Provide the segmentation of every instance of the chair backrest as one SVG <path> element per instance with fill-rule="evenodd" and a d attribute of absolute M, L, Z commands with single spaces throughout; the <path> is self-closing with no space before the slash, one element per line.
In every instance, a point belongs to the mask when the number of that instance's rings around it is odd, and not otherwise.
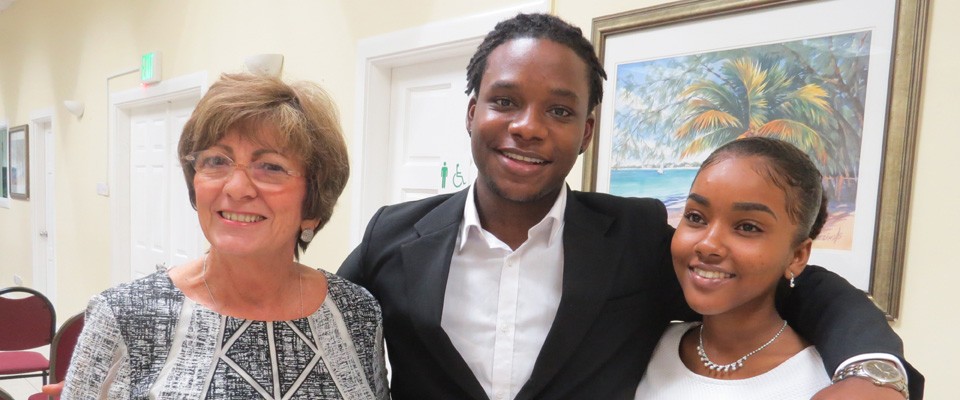
<path fill-rule="evenodd" d="M 30 349 L 51 344 L 56 328 L 56 318 L 53 304 L 42 294 L 32 289 L 21 287 L 0 288 L 0 351 L 13 351 Z"/>
<path fill-rule="evenodd" d="M 50 370 L 50 383 L 58 383 L 65 379 L 68 368 L 71 362 L 73 352 L 84 325 L 84 313 L 81 312 L 68 319 L 60 328 L 57 332 L 51 345 Z"/>

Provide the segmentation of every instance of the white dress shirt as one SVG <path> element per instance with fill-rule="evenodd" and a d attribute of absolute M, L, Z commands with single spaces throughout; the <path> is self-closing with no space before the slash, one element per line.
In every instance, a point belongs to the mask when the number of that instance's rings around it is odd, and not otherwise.
<path fill-rule="evenodd" d="M 442 313 L 441 326 L 491 399 L 513 399 L 531 375 L 535 362 L 556 315 L 562 292 L 563 262 L 563 222 L 567 193 L 562 189 L 554 205 L 543 219 L 529 230 L 527 240 L 514 251 L 509 246 L 481 227 L 474 199 L 474 187 L 470 186 L 456 247 L 451 260 Z"/>

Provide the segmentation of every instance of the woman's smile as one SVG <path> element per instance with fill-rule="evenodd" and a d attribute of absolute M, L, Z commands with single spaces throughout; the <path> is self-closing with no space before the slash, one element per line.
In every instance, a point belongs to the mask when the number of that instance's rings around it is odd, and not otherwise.
<path fill-rule="evenodd" d="M 710 271 L 694 267 L 690 267 L 689 269 L 694 272 L 695 275 L 701 277 L 705 279 L 729 279 L 734 277 L 734 274 L 726 273 L 718 271 Z"/>
<path fill-rule="evenodd" d="M 687 266 L 687 272 L 688 283 L 699 290 L 704 291 L 711 291 L 719 288 L 732 281 L 736 276 L 735 274 L 724 272 L 715 267 L 705 267 Z"/>
<path fill-rule="evenodd" d="M 229 221 L 236 222 L 251 223 L 263 221 L 267 218 L 263 216 L 255 214 L 249 214 L 233 212 L 226 211 L 222 211 L 218 214 L 223 218 Z"/>

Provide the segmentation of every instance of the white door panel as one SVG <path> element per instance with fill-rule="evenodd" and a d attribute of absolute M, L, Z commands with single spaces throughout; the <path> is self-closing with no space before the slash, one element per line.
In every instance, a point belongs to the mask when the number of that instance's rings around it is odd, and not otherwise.
<path fill-rule="evenodd" d="M 31 121 L 30 159 L 32 172 L 31 177 L 31 198 L 37 208 L 33 210 L 33 235 L 32 239 L 33 259 L 33 287 L 46 295 L 51 301 L 55 301 L 55 242 L 54 221 L 55 217 L 54 186 L 54 140 L 51 117 L 40 117 Z"/>
<path fill-rule="evenodd" d="M 152 272 L 155 265 L 166 263 L 165 222 L 169 217 L 164 202 L 167 196 L 167 145 L 166 141 L 167 123 L 167 108 L 166 103 L 138 108 L 131 113 L 131 204 L 132 278 L 137 279 Z"/>
<path fill-rule="evenodd" d="M 184 203 L 188 204 L 188 195 L 183 179 L 182 170 L 176 157 L 177 152 L 174 150 L 169 153 L 167 179 L 170 183 L 170 193 L 168 207 L 171 214 L 170 227 L 168 234 L 170 255 L 170 265 L 179 265 L 189 260 L 196 251 L 196 238 L 190 238 L 187 232 L 191 232 L 192 225 L 191 221 L 196 221 L 196 214 L 187 206 L 185 210 Z M 179 125 L 175 117 L 172 124 Z M 175 143 L 172 148 L 175 149 Z"/>
<path fill-rule="evenodd" d="M 384 202 L 393 203 L 419 199 L 442 193 L 461 189 L 471 182 L 474 175 L 469 138 L 465 129 L 465 118 L 468 98 L 464 93 L 466 82 L 464 71 L 470 55 L 465 55 L 394 68 L 392 74 L 389 147 L 391 159 L 389 166 L 389 198 Z M 458 163 L 461 169 L 460 187 L 455 187 L 449 182 Z M 447 166 L 447 173 L 443 175 L 444 162 Z"/>
<path fill-rule="evenodd" d="M 154 272 L 157 265 L 172 266 L 181 264 L 200 255 L 202 247 L 200 231 L 196 213 L 189 205 L 187 191 L 177 156 L 176 146 L 185 123 L 196 104 L 197 99 L 192 98 L 135 108 L 130 113 L 131 135 L 130 215 L 131 227 L 131 278 L 136 279 Z"/>
<path fill-rule="evenodd" d="M 41 133 L 44 139 L 44 180 L 43 184 L 44 190 L 43 210 L 45 230 L 46 235 L 43 235 L 44 242 L 44 252 L 46 276 L 48 284 L 47 293 L 52 302 L 56 300 L 55 278 L 56 262 L 55 250 L 56 246 L 56 234 L 55 217 L 56 213 L 55 190 L 55 137 L 52 127 L 52 123 L 49 119 L 43 126 Z"/>
<path fill-rule="evenodd" d="M 168 156 L 170 191 L 169 202 L 168 206 L 171 213 L 169 234 L 170 252 L 169 265 L 180 265 L 198 257 L 207 247 L 199 225 L 197 214 L 190 204 L 188 192 L 176 150 L 183 127 L 189 118 L 195 105 L 195 101 L 184 101 L 183 104 L 175 104 L 171 111 L 171 126 Z"/>

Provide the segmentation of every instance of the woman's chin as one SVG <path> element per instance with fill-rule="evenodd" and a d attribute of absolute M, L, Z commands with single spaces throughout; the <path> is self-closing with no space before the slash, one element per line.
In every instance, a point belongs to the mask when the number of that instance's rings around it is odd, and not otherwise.
<path fill-rule="evenodd" d="M 698 296 L 685 296 L 686 302 L 692 310 L 701 315 L 707 316 L 720 314 L 728 310 L 721 304 L 718 304 L 717 299 L 706 298 Z"/>

